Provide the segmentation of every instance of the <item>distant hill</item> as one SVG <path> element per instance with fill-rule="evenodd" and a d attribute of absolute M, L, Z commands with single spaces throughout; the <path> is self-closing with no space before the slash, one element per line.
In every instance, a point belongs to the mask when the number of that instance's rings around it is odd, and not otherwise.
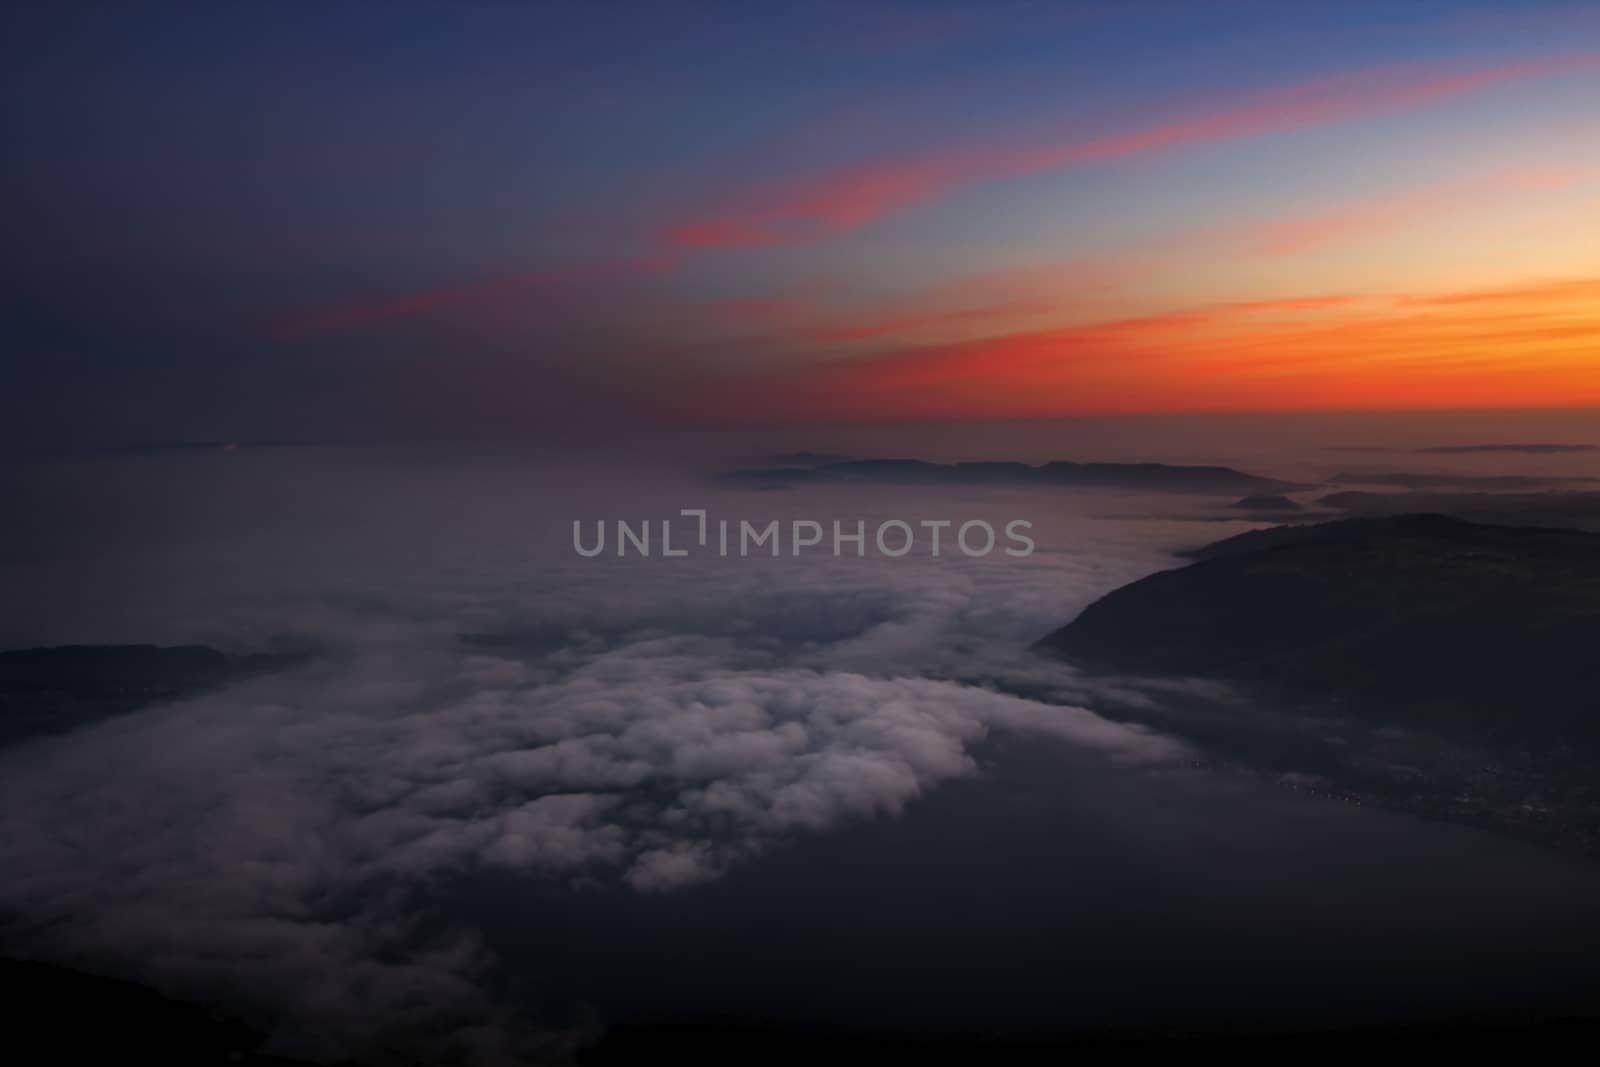
<path fill-rule="evenodd" d="M 1220 755 L 1319 793 L 1487 827 L 1566 848 L 1600 854 L 1600 783 L 1593 774 L 1600 738 L 1600 535 L 1570 530 L 1485 525 L 1436 515 L 1413 515 L 1278 527 L 1246 533 L 1191 551 L 1191 564 L 1149 576 L 1110 593 L 1035 646 L 1087 669 L 1139 676 L 1202 678 L 1229 683 L 1246 701 L 1175 697 L 1139 713 L 1141 720 L 1190 737 Z"/>
<path fill-rule="evenodd" d="M 1005 461 L 938 463 L 915 459 L 859 459 L 810 465 L 755 468 L 732 471 L 721 476 L 723 483 L 749 487 L 822 483 L 861 482 L 915 485 L 1028 485 L 1230 494 L 1238 493 L 1271 493 L 1307 487 L 1258 476 L 1221 466 L 1187 466 L 1152 463 L 1077 462 L 1057 461 L 1035 465 Z"/>
<path fill-rule="evenodd" d="M 1326 479 L 1330 484 L 1382 486 L 1413 490 L 1442 490 L 1456 492 L 1510 492 L 1548 489 L 1553 486 L 1590 484 L 1600 480 L 1592 476 L 1484 475 L 1424 472 L 1382 471 L 1339 472 Z"/>
<path fill-rule="evenodd" d="M 1288 497 L 1274 494 L 1247 495 L 1228 506 L 1235 509 L 1258 512 L 1297 512 L 1302 510 L 1300 505 Z"/>
<path fill-rule="evenodd" d="M 1419 454 L 1467 454 L 1490 453 L 1515 453 L 1537 455 L 1567 454 L 1600 451 L 1600 445 L 1585 443 L 1483 443 L 1472 444 L 1428 447 L 1416 449 Z"/>
<path fill-rule="evenodd" d="M 1468 729 L 1600 742 L 1600 535 L 1562 530 L 1484 525 L 1438 516 L 1405 516 L 1283 527 L 1247 533 L 1193 551 L 1191 565 L 1159 573 L 1110 593 L 1039 644 L 1043 649 L 1123 672 L 1194 675 L 1254 683 L 1301 699 L 1336 702 L 1351 714 L 1453 732 Z"/>
<path fill-rule="evenodd" d="M 1397 516 L 1422 512 L 1452 515 L 1485 523 L 1574 527 L 1581 528 L 1600 525 L 1600 492 L 1567 490 L 1536 492 L 1436 492 L 1418 490 L 1394 492 L 1342 491 L 1324 495 L 1316 502 L 1319 506 L 1357 516 Z"/>

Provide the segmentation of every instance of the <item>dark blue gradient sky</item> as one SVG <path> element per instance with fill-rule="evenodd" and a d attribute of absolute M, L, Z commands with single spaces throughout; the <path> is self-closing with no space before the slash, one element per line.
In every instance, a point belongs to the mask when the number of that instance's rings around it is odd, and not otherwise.
<path fill-rule="evenodd" d="M 604 417 L 686 422 L 1296 407 L 1325 395 L 1334 406 L 1429 405 L 1432 377 L 1353 381 L 1340 353 L 1378 345 L 1397 293 L 1454 294 L 1588 278 L 1596 265 L 1570 235 L 1594 205 L 1597 18 L 1588 4 L 949 3 L 691 4 L 515 2 L 122 4 L 70 2 L 14 6 L 4 17 L 4 296 L 0 311 L 0 401 L 5 445 L 114 443 L 194 437 L 355 438 L 535 432 Z M 1071 370 L 1085 328 L 1213 308 L 1350 295 L 1382 305 L 1320 315 L 1351 340 L 1310 355 L 1304 376 L 1281 388 L 1218 358 L 1210 334 L 1186 333 L 1217 388 L 1164 390 L 1159 366 L 1115 382 Z M 1595 383 L 1523 337 L 1528 359 L 1557 373 L 1509 400 L 1600 399 Z M 1438 396 L 1457 405 L 1496 396 L 1496 381 L 1458 380 L 1433 333 L 1399 341 L 1439 361 Z M 1579 308 L 1542 297 L 1535 310 L 1575 336 L 1593 327 Z M 976 345 L 965 389 L 928 349 Z M 1016 341 L 1042 332 L 1047 368 L 1019 364 Z M 907 355 L 918 365 L 909 382 L 880 369 Z M 1481 344 L 1504 342 L 1491 323 L 1472 321 Z M 1123 349 L 1091 344 L 1093 360 L 1115 360 Z"/>

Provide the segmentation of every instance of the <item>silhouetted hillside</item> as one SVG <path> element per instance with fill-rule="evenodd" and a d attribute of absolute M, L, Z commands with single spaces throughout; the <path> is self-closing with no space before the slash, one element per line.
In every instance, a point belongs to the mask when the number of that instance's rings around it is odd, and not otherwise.
<path fill-rule="evenodd" d="M 123 1064 L 158 1064 L 162 1067 L 237 1064 L 288 1067 L 300 1062 L 256 1053 L 263 1037 L 246 1026 L 211 1013 L 203 1007 L 172 1001 L 145 987 L 36 962 L 0 958 L 0 997 L 6 1009 L 6 1038 L 16 1062 L 80 1064 L 90 1067 L 112 1067 Z"/>
<path fill-rule="evenodd" d="M 1387 723 L 1421 725 L 1447 733 L 1466 731 L 1576 743 L 1600 741 L 1600 536 L 1572 531 L 1480 525 L 1438 516 L 1407 516 L 1279 528 L 1249 533 L 1195 550 L 1191 565 L 1156 574 L 1112 592 L 1040 643 L 1042 647 L 1093 665 L 1133 673 L 1196 675 L 1252 683 L 1296 699 L 1337 704 L 1345 713 Z"/>

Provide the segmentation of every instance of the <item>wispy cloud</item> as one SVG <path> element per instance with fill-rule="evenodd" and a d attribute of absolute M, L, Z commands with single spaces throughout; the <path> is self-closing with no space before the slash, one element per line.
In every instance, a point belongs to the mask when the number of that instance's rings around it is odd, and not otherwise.
<path fill-rule="evenodd" d="M 874 160 L 796 181 L 734 191 L 727 196 L 725 206 L 662 226 L 656 237 L 668 246 L 684 249 L 740 248 L 812 240 L 851 230 L 890 213 L 926 202 L 975 182 L 1079 166 L 1193 144 L 1227 140 L 1325 124 L 1426 105 L 1496 84 L 1600 67 L 1600 53 L 1584 52 L 1462 71 L 1445 71 L 1433 65 L 1411 65 L 1288 86 L 1256 99 L 1226 103 L 1187 117 L 1065 143 L 1001 149 L 972 148 L 914 158 Z"/>
<path fill-rule="evenodd" d="M 346 330 L 468 306 L 497 305 L 575 283 L 599 283 L 672 269 L 697 253 L 816 240 L 854 230 L 888 214 L 936 199 L 976 182 L 1081 166 L 1172 148 L 1307 127 L 1424 105 L 1499 83 L 1600 67 L 1600 54 L 1584 52 L 1463 71 L 1414 64 L 1285 87 L 1256 98 L 1222 103 L 1185 117 L 1064 143 L 1001 148 L 972 146 L 913 158 L 874 159 L 814 176 L 731 191 L 721 207 L 660 226 L 650 237 L 653 250 L 604 260 L 580 260 L 491 276 L 480 280 L 292 311 L 270 323 L 270 333 L 288 338 Z M 1428 191 L 1262 224 L 1238 236 L 1255 250 L 1277 253 L 1300 251 L 1343 237 L 1394 225 L 1424 209 L 1486 190 L 1464 188 Z M 842 340 L 894 333 L 928 319 L 980 317 L 983 311 L 940 310 L 820 329 L 817 340 Z M 718 310 L 732 317 L 777 319 L 802 309 L 762 305 L 729 301 Z M 1524 188 L 1563 179 L 1529 170 L 1498 176 L 1499 186 Z"/>
<path fill-rule="evenodd" d="M 1248 225 L 1234 235 L 1250 250 L 1272 254 L 1292 254 L 1310 251 L 1333 243 L 1391 232 L 1423 219 L 1468 208 L 1489 198 L 1520 193 L 1546 192 L 1569 187 L 1592 176 L 1579 169 L 1517 168 L 1450 182 L 1443 182 L 1389 196 L 1336 205 L 1320 211 Z"/>

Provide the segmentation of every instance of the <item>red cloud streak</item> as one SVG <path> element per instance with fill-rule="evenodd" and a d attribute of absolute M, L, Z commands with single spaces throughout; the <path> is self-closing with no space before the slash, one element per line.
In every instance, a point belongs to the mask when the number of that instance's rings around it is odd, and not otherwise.
<path fill-rule="evenodd" d="M 1600 53 L 1584 52 L 1460 72 L 1442 72 L 1436 67 L 1404 67 L 1287 87 L 1257 100 L 1219 108 L 1211 113 L 1075 142 L 1015 150 L 976 150 L 918 159 L 877 161 L 833 171 L 805 181 L 732 194 L 734 207 L 665 226 L 657 236 L 669 246 L 685 249 L 741 248 L 808 240 L 852 229 L 889 213 L 921 203 L 973 182 L 1082 165 L 1190 144 L 1232 139 L 1323 124 L 1424 105 L 1498 83 L 1600 67 Z"/>

